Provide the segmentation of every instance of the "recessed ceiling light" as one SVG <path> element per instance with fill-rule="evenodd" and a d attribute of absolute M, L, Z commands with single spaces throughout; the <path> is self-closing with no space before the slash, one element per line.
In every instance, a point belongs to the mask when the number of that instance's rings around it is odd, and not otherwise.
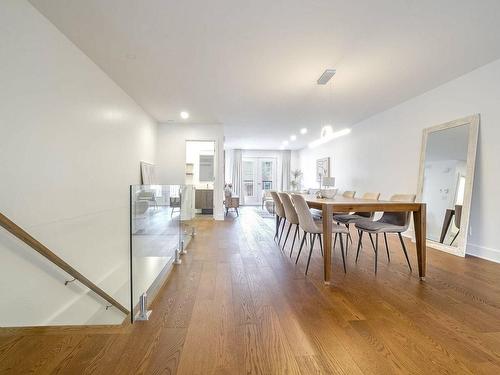
<path fill-rule="evenodd" d="M 185 111 L 181 111 L 183 112 L 180 112 L 180 117 L 183 119 L 188 119 L 189 117 L 189 113 Z"/>
<path fill-rule="evenodd" d="M 290 136 L 290 140 L 292 141 L 295 141 L 297 138 L 298 137 L 294 134 Z"/>
<path fill-rule="evenodd" d="M 288 142 L 290 141 L 286 140 L 282 142 L 282 145 L 286 146 L 290 143 Z"/>
<path fill-rule="evenodd" d="M 308 130 L 307 128 L 304 128 L 300 129 L 300 134 L 307 134 Z"/>

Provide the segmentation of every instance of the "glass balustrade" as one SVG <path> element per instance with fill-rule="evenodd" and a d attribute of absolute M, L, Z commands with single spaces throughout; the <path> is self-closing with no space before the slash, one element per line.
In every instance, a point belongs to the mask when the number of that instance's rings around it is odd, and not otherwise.
<path fill-rule="evenodd" d="M 0 327 L 54 326 L 61 325 L 119 325 L 126 319 L 137 320 L 145 317 L 140 314 L 141 296 L 149 295 L 149 302 L 165 280 L 174 264 L 180 264 L 189 244 L 195 233 L 193 224 L 194 214 L 194 187 L 187 185 L 132 185 L 129 190 L 129 202 L 107 210 L 91 209 L 88 213 L 72 215 L 69 208 L 67 218 L 56 220 L 41 216 L 40 222 L 15 223 L 14 214 L 9 217 L 0 212 Z M 100 206 L 105 196 L 98 196 L 95 207 Z"/>
<path fill-rule="evenodd" d="M 131 213 L 130 217 L 131 239 L 131 310 L 133 310 L 132 321 L 148 319 L 144 309 L 141 313 L 141 302 L 145 296 L 152 298 L 169 271 L 171 265 L 181 263 L 181 256 L 185 251 L 194 232 L 191 221 L 194 217 L 194 190 L 192 186 L 186 185 L 135 185 L 130 187 L 130 201 Z"/>

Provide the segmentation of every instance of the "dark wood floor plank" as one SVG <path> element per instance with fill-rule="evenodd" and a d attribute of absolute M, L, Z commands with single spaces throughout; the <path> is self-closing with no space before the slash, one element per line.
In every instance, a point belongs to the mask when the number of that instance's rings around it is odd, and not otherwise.
<path fill-rule="evenodd" d="M 195 220 L 197 234 L 191 243 L 181 265 L 175 267 L 153 303 L 151 320 L 130 326 L 102 329 L 59 329 L 26 331 L 4 330 L 0 336 L 0 373 L 121 374 L 201 374 L 205 375 L 274 374 L 475 374 L 500 374 L 500 265 L 472 257 L 461 258 L 430 249 L 428 253 L 428 274 L 425 282 L 420 282 L 416 274 L 409 271 L 397 237 L 389 236 L 391 263 L 385 256 L 385 248 L 380 254 L 377 275 L 373 269 L 374 256 L 369 239 L 365 239 L 359 261 L 355 262 L 355 248 L 351 245 L 347 259 L 348 272 L 344 275 L 339 248 L 333 250 L 333 285 L 325 286 L 322 279 L 323 263 L 317 243 L 314 250 L 308 275 L 303 275 L 309 250 L 304 250 L 298 264 L 289 257 L 291 240 L 283 252 L 274 242 L 274 219 L 261 216 L 259 208 L 243 208 L 239 217 L 228 217 L 224 222 L 202 219 Z M 405 238 L 414 267 L 416 263 L 413 244 Z M 352 236 L 356 244 L 357 235 L 353 230 Z"/>

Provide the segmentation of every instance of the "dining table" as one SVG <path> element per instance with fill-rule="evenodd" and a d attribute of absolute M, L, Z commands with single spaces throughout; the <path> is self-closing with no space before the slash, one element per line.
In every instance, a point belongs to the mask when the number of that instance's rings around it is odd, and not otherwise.
<path fill-rule="evenodd" d="M 335 213 L 368 212 L 413 212 L 414 229 L 418 267 L 418 271 L 420 280 L 425 280 L 426 272 L 426 204 L 415 202 L 403 202 L 376 200 L 370 200 L 358 198 L 348 198 L 341 196 L 335 196 L 332 198 L 319 198 L 314 195 L 303 194 L 304 197 L 309 207 L 315 209 L 322 211 L 323 241 L 324 239 L 324 280 L 325 284 L 330 284 L 332 273 L 332 237 L 333 215 Z"/>

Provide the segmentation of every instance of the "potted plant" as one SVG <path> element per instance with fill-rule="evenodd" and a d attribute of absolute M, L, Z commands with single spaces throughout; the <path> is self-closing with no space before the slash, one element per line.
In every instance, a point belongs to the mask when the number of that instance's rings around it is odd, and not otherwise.
<path fill-rule="evenodd" d="M 291 173 L 292 178 L 290 182 L 290 185 L 293 191 L 301 190 L 300 189 L 301 181 L 303 174 L 301 170 L 300 169 L 296 169 L 297 170 L 293 170 Z"/>

